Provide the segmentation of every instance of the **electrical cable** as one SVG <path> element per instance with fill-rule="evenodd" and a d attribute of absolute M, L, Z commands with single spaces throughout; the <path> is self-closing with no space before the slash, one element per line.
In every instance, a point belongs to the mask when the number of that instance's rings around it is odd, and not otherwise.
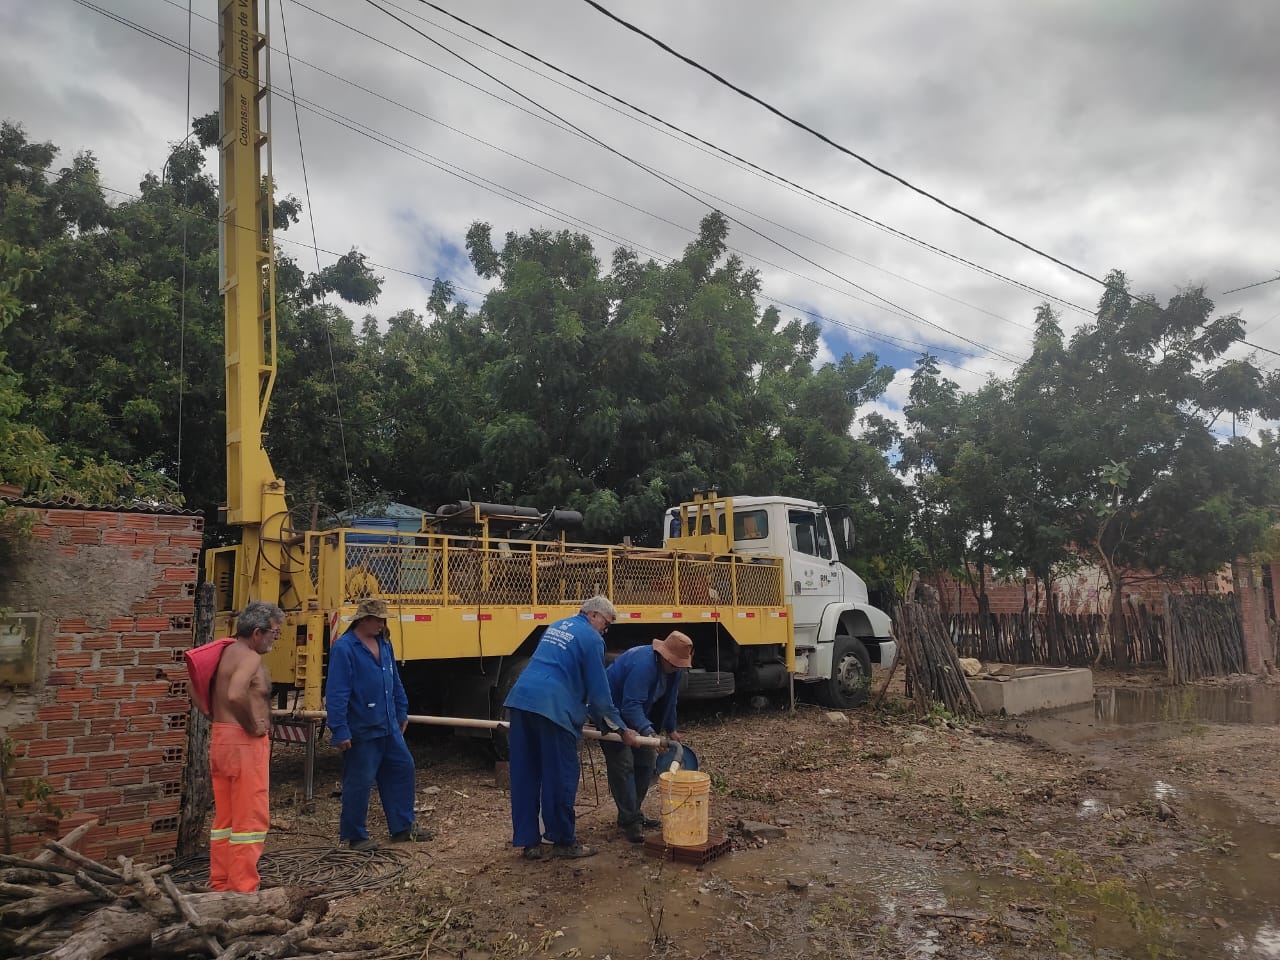
<path fill-rule="evenodd" d="M 402 876 L 409 862 L 407 856 L 398 851 L 379 848 L 369 851 L 355 851 L 330 844 L 275 848 L 263 852 L 258 864 L 263 886 L 321 886 L 327 896 L 335 899 L 388 886 Z M 208 853 L 178 858 L 173 863 L 172 875 L 177 883 L 195 882 L 204 884 L 208 878 Z"/>
<path fill-rule="evenodd" d="M 426 0 L 419 1 L 547 67 L 661 125 L 655 126 L 556 79 L 548 76 L 393 3 L 383 0 L 389 6 L 475 46 L 644 126 L 709 155 L 717 155 L 762 179 L 835 209 L 878 229 L 1000 281 L 1082 313 L 1092 316 L 1093 310 L 1004 275 L 870 217 L 756 164 L 659 117 Z M 687 182 L 668 172 L 659 170 L 663 176 L 712 198 L 855 261 L 1003 321 L 1030 330 L 1026 326 L 840 250 Z M 661 220 L 670 221 L 504 149 L 314 64 L 299 61 L 325 74 L 452 131 L 597 194 Z M 439 67 L 411 53 L 314 8 L 301 0 L 290 1 L 319 17 L 439 72 Z M 530 114 L 560 130 L 585 139 L 591 139 L 537 114 Z M 513 102 L 469 83 L 472 88 L 509 105 Z M 664 128 L 676 131 L 689 140 L 682 140 Z M 443 71 L 446 76 L 456 78 L 455 74 Z"/>
<path fill-rule="evenodd" d="M 317 285 L 321 284 L 321 269 L 313 206 L 310 193 L 308 176 L 293 69 L 293 60 L 290 52 L 283 0 L 278 0 L 291 95 L 293 102 L 296 129 L 313 250 L 315 256 Z M 325 333 L 331 367 L 341 453 L 349 505 L 353 516 L 355 512 L 353 489 L 341 404 L 340 388 L 338 384 L 331 331 L 326 326 Z M 325 294 L 322 285 L 319 289 L 322 305 L 325 301 Z"/>
<path fill-rule="evenodd" d="M 1005 283 L 1089 315 L 1093 314 L 1092 310 L 999 273 L 859 212 L 738 155 L 626 100 L 463 18 L 428 0 L 417 1 L 575 82 L 627 108 L 621 110 L 609 103 L 590 97 L 573 87 L 474 41 L 431 20 L 406 10 L 389 0 L 381 0 L 389 6 L 460 39 L 591 101 L 708 155 L 718 155 L 748 172 L 835 209 L 878 229 Z M 707 191 L 701 190 L 707 195 L 844 256 L 1004 321 L 1026 329 L 1030 328 L 870 263 L 760 215 Z M 373 38 L 377 42 L 413 59 L 417 58 L 395 46 Z M 664 176 L 693 189 L 699 189 L 665 171 Z M 312 11 L 348 29 L 353 28 L 314 10 Z M 633 113 L 655 121 L 659 126 L 639 120 Z M 312 10 L 300 0 L 290 0 L 298 5 Z"/>
<path fill-rule="evenodd" d="M 981 359 L 978 355 L 970 354 L 942 346 L 909 339 L 868 329 L 771 296 L 765 291 L 760 291 L 760 300 L 802 313 L 822 323 L 840 327 L 895 348 L 918 347 L 927 352 L 953 354 L 965 360 Z M 366 259 L 365 263 L 369 266 L 431 283 L 445 283 L 483 298 L 488 292 L 378 262 Z M 129 200 L 138 201 L 146 199 L 141 195 L 110 186 L 97 179 L 96 184 L 102 190 Z M 984 374 L 936 356 L 939 364 L 976 377 Z M 277 235 L 274 242 L 311 249 L 310 244 Z M 355 426 L 368 426 L 394 419 L 388 417 L 356 422 Z M 218 217 L 187 211 L 214 224 L 221 222 Z M 335 251 L 320 247 L 319 252 L 336 257 L 341 255 Z M 49 176 L 48 172 L 19 163 L 26 169 Z M 252 227 L 237 227 L 252 232 Z M 663 257 L 664 262 L 671 262 L 670 258 Z"/>
<path fill-rule="evenodd" d="M 552 175 L 581 188 L 646 215 L 660 222 L 667 224 L 693 236 L 697 236 L 697 231 L 692 230 L 672 220 L 638 206 L 613 195 L 590 186 L 552 169 L 536 163 L 503 148 L 451 126 L 406 104 L 372 90 L 315 64 L 300 58 L 291 58 L 291 62 L 295 60 L 343 83 L 352 86 L 361 91 L 400 108 L 430 122 L 438 124 L 460 135 Z M 668 174 L 658 171 L 661 176 L 670 178 L 703 194 L 760 219 L 834 252 L 838 255 L 843 256 L 933 293 L 961 304 L 993 318 L 1025 330 L 1031 329 L 1025 325 L 999 315 L 932 287 L 918 282 L 831 246 L 761 215 L 753 212 L 713 193 L 708 192 Z M 892 314 L 908 320 L 920 320 L 917 315 L 901 308 L 897 309 L 888 309 L 883 305 L 855 295 L 849 292 L 803 275 L 789 268 L 765 259 L 757 255 L 753 255 L 730 245 L 726 245 L 727 250 L 738 254 L 749 260 L 754 260 L 764 265 L 796 277 L 808 283 L 815 284 L 858 302 L 881 309 L 885 309 Z M 297 98 L 295 93 L 295 99 L 300 101 L 304 105 L 303 109 L 315 108 L 314 112 L 321 112 L 322 116 L 353 129 L 352 124 L 363 129 L 355 131 L 362 134 L 383 138 L 408 149 L 415 151 L 434 161 L 431 165 L 438 163 L 444 164 L 456 170 L 463 170 L 440 157 L 435 156 L 389 136 L 349 117 L 344 116 L 303 98 Z M 594 235 L 614 243 L 642 250 L 665 262 L 670 262 L 674 258 L 667 257 L 657 251 L 639 244 L 626 238 L 607 233 L 601 228 L 554 208 L 546 208 L 552 212 L 570 218 L 563 222 L 579 225 Z M 389 48 L 417 62 L 435 69 L 440 69 L 403 49 L 390 44 L 331 17 L 298 0 L 293 0 L 294 3 L 324 19 L 328 20 L 345 29 L 351 30 L 357 34 Z M 940 347 L 930 347 L 930 349 L 936 349 L 966 357 L 972 356 L 961 351 Z M 512 192 L 507 188 L 495 182 L 481 178 L 484 182 L 492 185 L 503 191 Z M 574 130 L 567 131 L 590 141 L 590 135 Z M 532 203 L 539 203 L 531 198 L 521 194 L 516 195 Z M 823 318 L 840 325 L 847 325 L 829 318 Z M 878 336 L 868 331 L 863 331 L 873 338 Z M 529 207 L 537 212 L 547 212 L 533 207 Z M 448 76 L 456 78 L 456 75 L 443 71 Z M 432 21 L 410 14 L 429 23 Z M 1028 288 L 1032 292 L 1043 293 L 1032 288 Z M 176 0 L 165 0 L 172 5 Z M 556 124 L 552 124 L 559 129 L 565 129 Z M 511 102 L 498 97 L 504 103 Z M 999 359 L 1011 360 L 1008 356 Z M 295 102 L 295 113 L 299 104 Z M 1075 306 L 1064 301 L 1067 306 Z M 539 115 L 533 114 L 541 119 L 545 119 Z M 1049 293 L 1042 295 L 1052 297 Z M 821 318 L 820 314 L 813 314 Z M 529 204 L 520 204 L 527 207 Z"/>
<path fill-rule="evenodd" d="M 1217 296 L 1224 296 L 1272 283 L 1280 280 L 1280 275 L 1268 279 L 1249 284 L 1222 292 Z"/>
<path fill-rule="evenodd" d="M 555 218 L 584 225 L 587 232 L 617 244 L 646 250 L 659 259 L 670 263 L 672 258 L 666 257 L 660 253 L 644 246 L 612 235 L 586 222 L 567 214 L 559 216 L 561 212 L 508 189 L 500 185 L 481 177 L 476 177 L 451 164 L 446 167 L 417 156 L 411 151 L 415 149 L 373 129 L 350 118 L 345 117 L 317 104 L 313 104 L 305 98 L 296 97 L 292 98 L 304 109 L 308 109 L 359 134 L 398 151 L 404 154 L 457 177 L 473 185 L 480 186 L 484 189 L 494 192 L 500 191 L 521 198 L 512 201 L 540 213 L 546 213 L 550 210 Z M 73 0 L 71 1 L 99 13 L 126 27 L 158 41 L 180 52 L 187 52 L 190 48 L 161 34 L 155 32 L 146 27 L 110 12 L 87 0 Z M 919 317 L 915 314 L 898 307 L 902 311 L 899 315 L 912 319 L 917 319 L 921 322 L 950 334 L 951 332 L 937 324 Z M 392 267 L 372 261 L 365 261 L 372 265 L 422 279 L 434 279 L 423 277 L 422 275 Z M 222 69 L 220 62 L 203 54 L 195 53 L 196 57 L 220 70 Z M 956 353 L 963 357 L 970 358 L 968 354 L 949 348 L 934 345 L 930 350 Z M 1019 362 L 1014 358 L 1006 355 L 1002 355 L 995 351 L 986 350 L 992 357 L 1009 362 Z M 881 339 L 893 346 L 898 345 L 889 340 L 885 340 L 884 336 L 870 333 L 859 329 L 858 332 L 865 332 L 876 339 Z M 967 341 L 978 347 L 985 350 L 983 345 L 957 334 L 951 334 L 959 339 Z M 284 238 L 278 238 L 284 242 L 306 247 L 306 244 Z M 979 375 L 974 371 L 969 371 L 953 364 L 947 364 L 974 375 Z M 113 192 L 126 196 L 135 196 L 126 192 L 112 189 Z M 841 326 L 857 329 L 841 321 L 832 321 Z M 861 300 L 845 291 L 838 291 L 856 300 Z M 281 91 L 272 91 L 277 96 L 284 96 Z M 338 256 L 334 251 L 325 250 L 324 252 Z M 809 282 L 820 283 L 806 278 L 802 278 Z M 896 307 L 890 300 L 885 302 Z M 472 290 L 472 292 L 479 294 L 479 291 Z M 460 288 L 470 290 L 467 286 Z M 583 135 L 590 137 L 589 133 Z M 750 226 L 745 228 L 751 230 Z M 455 167 L 449 170 L 448 167 Z M 509 195 L 508 199 L 513 199 Z M 877 304 L 881 309 L 885 309 Z M 858 285 L 850 283 L 854 286 Z"/>
<path fill-rule="evenodd" d="M 185 336 L 187 296 L 187 276 L 189 255 L 188 242 L 188 203 L 190 177 L 185 177 L 183 185 L 182 208 L 182 251 L 180 285 L 180 326 L 179 335 L 178 392 L 176 444 L 175 482 L 181 487 L 182 452 L 185 390 Z M 187 0 L 187 42 L 188 52 L 186 68 L 186 96 L 184 114 L 184 137 L 180 144 L 185 144 L 191 136 L 192 42 L 193 0 Z"/>
<path fill-rule="evenodd" d="M 457 166 L 437 158 L 423 159 L 430 155 L 351 118 L 346 117 L 318 104 L 313 103 L 305 98 L 294 96 L 291 101 L 306 109 L 379 143 L 444 172 L 494 193 L 536 212 L 551 216 L 571 226 L 578 226 L 586 232 L 618 245 L 646 251 L 656 258 L 665 262 L 671 262 L 673 258 L 667 257 L 660 252 L 621 237 L 614 235 L 595 225 L 526 196 L 487 179 L 470 173 Z M 138 24 L 104 10 L 88 0 L 71 0 L 80 5 L 103 14 L 118 23 L 182 52 L 186 50 L 181 44 Z M 892 307 L 896 308 L 898 317 L 917 320 L 974 345 L 995 358 L 1008 362 L 1018 362 L 1015 358 L 987 349 L 977 342 L 953 333 L 940 325 L 926 320 L 911 312 L 897 306 L 890 301 L 884 300 Z M 767 261 L 762 261 L 771 266 L 794 274 L 809 282 L 824 286 L 860 302 L 868 302 L 857 296 L 803 276 Z M 205 55 L 196 53 L 196 57 L 221 71 L 221 63 Z M 966 358 L 971 356 L 955 349 L 935 345 L 931 350 L 955 353 Z M 420 275 L 379 264 L 373 261 L 366 261 L 373 265 L 414 276 Z M 279 238 L 285 242 L 305 247 L 305 244 L 283 238 Z M 291 99 L 278 90 L 274 90 L 274 94 L 285 99 Z M 869 304 L 881 309 L 887 309 L 882 304 Z M 877 339 L 885 339 L 880 335 L 867 334 Z M 850 327 L 841 321 L 833 321 L 841 326 Z M 123 191 L 112 191 L 127 195 Z M 898 346 L 886 339 L 890 345 Z M 859 286 L 845 280 L 855 287 Z M 333 250 L 324 252 L 333 254 Z M 891 314 L 896 311 L 890 308 Z"/>
<path fill-rule="evenodd" d="M 707 206 L 706 202 L 688 190 L 676 184 L 650 167 L 583 130 L 559 114 L 513 87 L 381 6 L 374 0 L 365 0 L 366 3 L 463 62 L 513 93 L 569 126 L 580 131 L 604 149 L 630 164 L 642 170 L 698 203 Z M 938 324 L 841 275 L 737 218 L 721 212 L 726 219 L 843 282 L 906 314 L 916 321 L 944 332 L 997 358 L 1014 363 L 1020 362 L 1018 358 Z"/>
<path fill-rule="evenodd" d="M 736 85 L 697 61 L 677 51 L 659 39 L 613 13 L 595 0 L 582 0 L 588 5 L 616 23 L 650 41 L 666 52 L 686 63 L 783 120 L 810 134 L 833 148 L 954 213 L 1050 262 L 1106 288 L 1112 288 L 1109 283 L 1030 244 L 996 227 L 987 221 L 952 204 L 836 141 L 819 131 Z"/>

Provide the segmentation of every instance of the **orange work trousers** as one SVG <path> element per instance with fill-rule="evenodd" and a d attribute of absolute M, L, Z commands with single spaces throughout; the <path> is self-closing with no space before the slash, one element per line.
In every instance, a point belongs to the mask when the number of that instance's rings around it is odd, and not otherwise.
<path fill-rule="evenodd" d="M 262 853 L 269 824 L 269 786 L 270 736 L 250 736 L 238 724 L 216 722 L 211 725 L 210 768 L 215 806 L 210 845 L 210 887 L 216 891 L 255 892 L 259 886 L 258 862 Z"/>

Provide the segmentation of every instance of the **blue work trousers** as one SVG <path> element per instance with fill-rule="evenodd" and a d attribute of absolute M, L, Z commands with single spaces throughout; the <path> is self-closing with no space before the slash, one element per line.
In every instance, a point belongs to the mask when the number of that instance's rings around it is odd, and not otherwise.
<path fill-rule="evenodd" d="M 644 819 L 641 807 L 655 775 L 657 749 L 651 746 L 629 747 L 624 744 L 601 740 L 600 745 L 604 754 L 609 787 L 617 808 L 617 822 L 620 827 L 641 823 Z"/>
<path fill-rule="evenodd" d="M 579 778 L 578 737 L 539 714 L 512 708 L 509 733 L 511 800 L 514 845 L 518 847 L 537 847 L 543 838 L 539 825 L 539 811 L 545 828 L 545 838 L 554 844 L 573 845 L 576 841 L 574 806 Z"/>
<path fill-rule="evenodd" d="M 339 839 L 345 841 L 360 841 L 368 838 L 366 822 L 372 787 L 376 781 L 389 832 L 393 834 L 409 829 L 414 823 L 415 766 L 402 734 L 398 731 L 392 735 L 360 740 L 354 739 L 344 755 L 342 798 Z"/>

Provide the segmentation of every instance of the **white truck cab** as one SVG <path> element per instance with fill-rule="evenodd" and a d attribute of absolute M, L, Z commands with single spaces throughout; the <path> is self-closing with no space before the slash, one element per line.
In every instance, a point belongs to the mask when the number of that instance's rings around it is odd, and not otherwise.
<path fill-rule="evenodd" d="M 786 601 L 791 605 L 795 652 L 795 680 L 809 687 L 817 702 L 841 709 L 864 703 L 870 687 L 873 664 L 888 670 L 897 656 L 889 616 L 869 603 L 865 582 L 839 560 L 833 528 L 826 508 L 812 501 L 776 496 L 735 497 L 731 499 L 732 553 L 782 558 Z M 750 657 L 734 664 L 738 691 L 773 687 L 777 672 L 752 676 Z M 663 541 L 669 545 L 682 534 L 679 508 L 671 508 L 666 515 Z M 852 546 L 852 523 L 844 517 L 838 525 L 846 551 Z"/>

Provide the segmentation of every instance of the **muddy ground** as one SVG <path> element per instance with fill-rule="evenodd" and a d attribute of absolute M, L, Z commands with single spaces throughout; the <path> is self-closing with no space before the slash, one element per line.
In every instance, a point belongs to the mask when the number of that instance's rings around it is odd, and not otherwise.
<path fill-rule="evenodd" d="M 915 718 L 891 694 L 883 710 L 857 709 L 835 717 L 814 706 L 752 708 L 744 703 L 690 706 L 681 723 L 712 781 L 711 830 L 731 840 L 732 852 L 702 866 L 664 862 L 625 840 L 617 829 L 597 746 L 586 747 L 578 808 L 579 839 L 600 848 L 597 856 L 579 861 L 524 862 L 511 847 L 507 793 L 496 784 L 492 755 L 478 742 L 432 731 L 412 738 L 418 769 L 420 821 L 437 832 L 434 842 L 404 846 L 404 869 L 390 887 L 344 897 L 333 906 L 352 937 L 423 957 L 507 958 L 896 957 L 982 958 L 1097 957 L 1280 958 L 1280 688 L 1254 680 L 1163 690 L 1158 676 L 1095 676 L 1096 702 L 1046 717 L 958 723 L 945 716 Z M 267 852 L 326 847 L 336 840 L 340 757 L 328 744 L 319 751 L 314 803 L 302 802 L 302 749 L 277 744 L 273 772 L 273 825 Z M 762 842 L 742 835 L 740 818 L 780 825 L 786 836 Z M 376 797 L 369 817 L 372 835 L 386 836 Z M 652 792 L 647 805 L 656 817 L 659 798 Z"/>

